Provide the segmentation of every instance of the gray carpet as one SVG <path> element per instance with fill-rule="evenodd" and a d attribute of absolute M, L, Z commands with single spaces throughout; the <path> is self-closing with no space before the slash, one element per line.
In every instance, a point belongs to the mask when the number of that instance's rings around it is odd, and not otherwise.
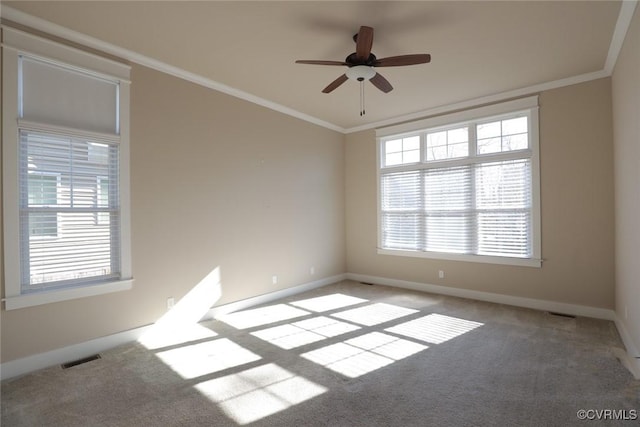
<path fill-rule="evenodd" d="M 496 426 L 640 425 L 640 421 L 610 418 L 633 418 L 640 410 L 640 384 L 616 359 L 611 349 L 623 346 L 612 322 L 583 318 L 568 318 L 532 310 L 346 281 L 188 328 L 173 336 L 166 332 L 102 353 L 102 358 L 67 369 L 55 367 L 2 382 L 2 426 Z M 592 420 L 579 420 L 576 412 L 584 408 Z"/>

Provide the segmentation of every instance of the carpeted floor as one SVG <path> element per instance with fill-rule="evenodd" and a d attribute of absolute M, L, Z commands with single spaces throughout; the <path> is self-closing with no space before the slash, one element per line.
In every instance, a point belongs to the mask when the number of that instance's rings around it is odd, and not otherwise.
<path fill-rule="evenodd" d="M 140 341 L 104 352 L 99 359 L 67 369 L 53 367 L 2 383 L 2 426 L 410 426 L 501 426 L 640 425 L 640 384 L 616 359 L 611 349 L 623 346 L 612 322 L 591 319 L 562 317 L 538 311 L 346 281 L 197 325 L 151 334 Z M 586 410 L 587 420 L 580 420 L 578 410 Z"/>

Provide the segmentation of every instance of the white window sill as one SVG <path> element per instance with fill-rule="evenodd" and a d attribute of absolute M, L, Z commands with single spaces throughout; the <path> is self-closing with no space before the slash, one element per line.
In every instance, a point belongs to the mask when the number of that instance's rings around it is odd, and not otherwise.
<path fill-rule="evenodd" d="M 7 297 L 2 300 L 5 302 L 5 310 L 11 310 L 64 301 L 86 297 L 100 295 L 132 289 L 133 278 L 118 281 L 96 284 L 79 288 L 65 289 L 46 291 L 37 293 L 12 296 Z"/>
<path fill-rule="evenodd" d="M 443 260 L 462 261 L 468 262 L 485 263 L 505 265 L 532 267 L 540 268 L 542 265 L 542 259 L 526 258 L 519 258 L 491 256 L 460 254 L 403 250 L 386 249 L 378 248 L 377 253 L 383 255 L 389 255 L 409 257 L 423 258 Z"/>

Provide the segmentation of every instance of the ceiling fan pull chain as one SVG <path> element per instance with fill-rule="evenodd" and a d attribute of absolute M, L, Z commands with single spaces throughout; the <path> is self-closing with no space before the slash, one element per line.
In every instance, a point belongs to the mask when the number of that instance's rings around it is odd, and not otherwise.
<path fill-rule="evenodd" d="M 365 114 L 365 104 L 364 85 L 364 80 L 360 80 L 360 116 L 364 116 Z"/>

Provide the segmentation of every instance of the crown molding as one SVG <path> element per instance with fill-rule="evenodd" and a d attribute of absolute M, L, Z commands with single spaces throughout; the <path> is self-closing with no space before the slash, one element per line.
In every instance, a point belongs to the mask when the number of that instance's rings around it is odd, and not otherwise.
<path fill-rule="evenodd" d="M 612 74 L 620 52 L 622 48 L 626 35 L 631 23 L 635 9 L 638 3 L 638 0 L 623 0 L 614 31 L 605 63 L 604 70 L 608 75 Z"/>
<path fill-rule="evenodd" d="M 604 66 L 602 70 L 574 76 L 499 93 L 461 101 L 358 126 L 345 128 L 249 93 L 172 65 L 67 28 L 6 6 L 1 7 L 2 18 L 106 53 L 191 82 L 287 115 L 343 134 L 348 134 L 393 125 L 434 115 L 520 97 L 549 90 L 611 76 L 639 0 L 623 0 Z"/>
<path fill-rule="evenodd" d="M 334 124 L 241 90 L 158 60 L 70 29 L 43 19 L 27 14 L 8 6 L 2 6 L 2 18 L 7 20 L 99 51 L 182 79 L 281 113 L 337 132 L 344 133 L 345 129 Z M 11 26 L 3 21 L 3 25 Z"/>

